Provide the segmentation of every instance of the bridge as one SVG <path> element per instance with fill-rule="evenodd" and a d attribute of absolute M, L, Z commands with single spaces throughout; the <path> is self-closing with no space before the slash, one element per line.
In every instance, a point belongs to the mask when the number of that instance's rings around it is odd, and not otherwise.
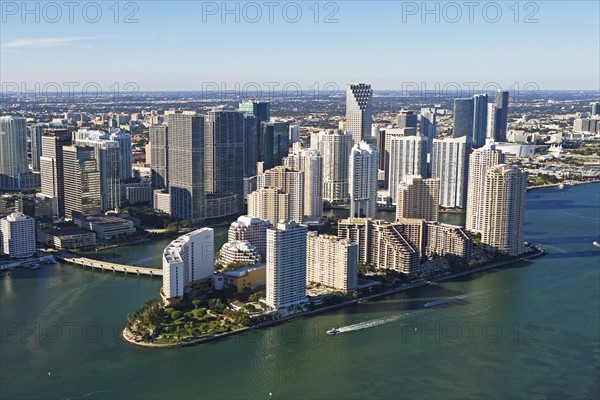
<path fill-rule="evenodd" d="M 56 258 L 65 262 L 86 267 L 93 269 L 98 269 L 104 271 L 109 271 L 127 274 L 134 274 L 138 276 L 145 275 L 153 277 L 158 276 L 160 277 L 164 274 L 162 269 L 149 268 L 134 266 L 112 263 L 88 258 L 77 255 L 64 252 L 58 252 L 54 254 Z"/>

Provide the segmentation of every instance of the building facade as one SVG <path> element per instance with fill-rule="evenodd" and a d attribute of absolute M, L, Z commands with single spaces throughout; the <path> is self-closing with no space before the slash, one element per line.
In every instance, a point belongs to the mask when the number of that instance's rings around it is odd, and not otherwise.
<path fill-rule="evenodd" d="M 311 140 L 311 147 L 315 148 L 319 151 L 323 158 L 322 182 L 323 186 L 322 190 L 323 200 L 332 203 L 347 203 L 349 190 L 348 185 L 349 163 L 350 152 L 352 147 L 352 137 L 349 133 L 336 130 L 328 130 L 320 132 L 314 136 L 314 140 Z"/>
<path fill-rule="evenodd" d="M 350 217 L 374 217 L 377 209 L 377 188 L 378 164 L 379 154 L 375 147 L 363 141 L 353 146 L 350 153 L 349 168 L 349 179 Z"/>
<path fill-rule="evenodd" d="M 307 239 L 306 278 L 308 284 L 315 283 L 341 291 L 347 294 L 352 293 L 358 287 L 358 245 L 352 242 L 348 239 L 341 239 L 335 236 L 329 235 L 320 235 L 315 232 L 308 232 Z"/>
<path fill-rule="evenodd" d="M 29 216 L 19 213 L 13 213 L 0 220 L 0 231 L 3 252 L 11 258 L 26 258 L 32 256 L 36 251 L 36 243 L 35 220 Z"/>
<path fill-rule="evenodd" d="M 398 186 L 396 201 L 396 220 L 411 218 L 422 219 L 428 221 L 438 221 L 438 216 L 439 190 L 440 183 L 438 178 L 428 178 L 424 179 L 419 176 L 410 176 L 406 181 L 401 183 Z"/>
<path fill-rule="evenodd" d="M 440 179 L 439 205 L 443 207 L 448 208 L 464 208 L 466 203 L 468 176 L 468 163 L 470 151 L 470 145 L 467 137 L 437 139 L 433 141 L 432 164 L 432 177 Z"/>
<path fill-rule="evenodd" d="M 354 143 L 358 143 L 361 141 L 370 137 L 371 126 L 372 122 L 372 98 L 373 92 L 370 84 L 359 83 L 357 84 L 348 84 L 346 88 L 346 111 L 345 130 L 351 133 Z"/>
<path fill-rule="evenodd" d="M 389 193 L 393 203 L 396 203 L 396 193 L 398 185 L 402 182 L 407 180 L 409 176 L 418 175 L 424 178 L 429 178 L 429 172 L 428 156 L 429 146 L 429 138 L 421 136 L 394 136 L 390 138 L 389 161 Z"/>

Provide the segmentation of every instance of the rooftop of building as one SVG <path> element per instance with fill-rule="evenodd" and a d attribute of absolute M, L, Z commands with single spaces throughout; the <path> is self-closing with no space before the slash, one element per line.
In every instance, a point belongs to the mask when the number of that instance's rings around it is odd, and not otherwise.
<path fill-rule="evenodd" d="M 262 263 L 258 263 L 260 264 L 256 264 L 250 265 L 233 270 L 222 272 L 222 274 L 230 277 L 239 278 L 248 275 L 248 273 L 254 271 L 264 269 L 266 268 L 266 264 Z"/>

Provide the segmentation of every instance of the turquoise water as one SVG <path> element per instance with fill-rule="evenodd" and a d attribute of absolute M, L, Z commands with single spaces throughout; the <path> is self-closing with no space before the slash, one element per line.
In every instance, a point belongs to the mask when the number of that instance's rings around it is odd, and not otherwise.
<path fill-rule="evenodd" d="M 600 237 L 600 184 L 559 189 L 555 188 L 535 190 L 528 193 L 525 239 L 545 247 L 551 254 L 540 259 L 401 294 L 196 347 L 163 351 L 138 349 L 127 346 L 117 337 L 128 313 L 159 291 L 160 280 L 95 272 L 68 265 L 47 266 L 37 271 L 20 270 L 0 280 L 0 321 L 2 325 L 0 364 L 0 398 L 141 399 L 268 399 L 271 391 L 273 399 L 356 399 L 507 398 L 596 399 L 600 397 L 598 378 L 600 371 L 600 249 L 591 244 Z M 152 265 L 159 260 L 162 242 L 139 247 L 108 250 L 106 257 L 137 260 Z M 444 297 L 460 297 L 467 304 L 423 309 L 424 303 Z M 324 332 L 332 327 L 343 327 L 343 333 L 331 337 Z"/>

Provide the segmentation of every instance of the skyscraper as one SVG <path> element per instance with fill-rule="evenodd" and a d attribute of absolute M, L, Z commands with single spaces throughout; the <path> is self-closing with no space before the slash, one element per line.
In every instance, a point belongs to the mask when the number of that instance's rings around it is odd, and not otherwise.
<path fill-rule="evenodd" d="M 28 173 L 27 150 L 27 134 L 25 118 L 21 117 L 3 116 L 0 119 L 0 189 L 11 190 L 17 190 L 21 188 L 21 176 Z"/>
<path fill-rule="evenodd" d="M 432 140 L 436 137 L 436 107 L 430 108 L 421 108 L 420 121 L 419 130 L 420 128 L 420 135 L 425 136 Z"/>
<path fill-rule="evenodd" d="M 591 116 L 600 115 L 600 102 L 592 102 L 591 105 Z"/>
<path fill-rule="evenodd" d="M 257 126 L 256 117 L 252 114 L 248 113 L 244 113 L 244 124 L 243 122 L 244 130 L 244 177 L 250 177 L 256 175 L 257 169 L 257 164 L 259 155 L 257 145 L 260 126 Z"/>
<path fill-rule="evenodd" d="M 401 182 L 398 186 L 396 201 L 396 220 L 407 219 L 422 219 L 428 221 L 438 221 L 439 188 L 440 184 L 439 179 L 435 178 L 424 179 L 419 176 L 410 176 L 405 182 Z"/>
<path fill-rule="evenodd" d="M 281 219 L 289 220 L 291 212 L 290 209 L 290 194 L 276 188 L 259 188 L 248 195 L 248 216 L 255 217 L 264 220 L 266 220 L 273 225 L 277 224 Z"/>
<path fill-rule="evenodd" d="M 352 138 L 350 133 L 337 130 L 326 130 L 318 133 L 312 138 L 316 139 L 314 145 L 311 141 L 311 146 L 315 145 L 323 158 L 323 200 L 333 203 L 342 203 L 348 201 L 349 186 L 348 188 L 349 165 L 349 158 L 352 145 Z"/>
<path fill-rule="evenodd" d="M 495 118 L 494 139 L 497 142 L 506 142 L 507 125 L 507 121 L 509 100 L 509 90 L 497 90 L 496 94 L 495 103 L 497 114 Z"/>
<path fill-rule="evenodd" d="M 471 143 L 473 138 L 474 106 L 474 102 L 473 98 L 454 99 L 454 114 L 453 133 L 453 137 L 467 137 L 467 140 Z"/>
<path fill-rule="evenodd" d="M 168 156 L 169 190 L 171 197 L 171 215 L 176 218 L 191 220 L 201 220 L 205 218 L 206 202 L 204 171 L 204 117 L 193 114 L 180 113 L 167 116 L 169 140 Z"/>
<path fill-rule="evenodd" d="M 470 231 L 475 232 L 481 232 L 481 226 L 483 207 L 483 194 L 485 183 L 485 179 L 488 169 L 499 164 L 503 164 L 505 160 L 504 155 L 500 150 L 495 150 L 495 145 L 474 150 L 470 156 L 469 164 L 467 201 L 466 210 L 466 219 L 465 228 Z"/>
<path fill-rule="evenodd" d="M 349 164 L 349 186 L 350 208 L 350 217 L 375 217 L 376 210 L 378 165 L 378 153 L 375 147 L 363 141 L 359 143 L 355 144 L 351 150 Z"/>
<path fill-rule="evenodd" d="M 149 135 L 151 154 L 151 184 L 153 189 L 168 189 L 168 127 L 165 125 L 151 125 L 149 131 Z"/>
<path fill-rule="evenodd" d="M 496 135 L 495 134 L 496 125 L 496 121 L 498 117 L 498 111 L 496 107 L 495 103 L 488 103 L 487 119 L 486 134 L 486 140 L 495 140 Z"/>
<path fill-rule="evenodd" d="M 204 162 L 205 176 L 205 192 L 212 194 L 237 194 L 238 211 L 243 209 L 244 150 L 244 124 L 245 120 L 244 113 L 234 110 L 217 109 L 208 112 L 205 116 L 204 136 L 205 146 L 205 158 Z"/>
<path fill-rule="evenodd" d="M 468 169 L 468 158 L 470 151 L 470 145 L 466 136 L 465 137 L 452 138 L 436 139 L 433 141 L 432 164 L 432 177 L 440 179 L 440 185 L 439 202 L 440 206 L 448 208 L 464 208 L 466 204 Z"/>
<path fill-rule="evenodd" d="M 306 272 L 307 228 L 293 221 L 278 223 L 276 228 L 267 229 L 267 248 L 266 301 L 267 305 L 274 309 L 280 309 L 301 304 L 306 302 Z"/>
<path fill-rule="evenodd" d="M 254 146 L 254 151 L 250 153 L 257 157 L 252 163 L 255 165 L 257 161 L 260 161 L 263 153 L 263 132 L 261 126 L 261 122 L 270 122 L 270 103 L 256 100 L 241 100 L 239 103 L 239 110 L 245 113 L 254 115 L 256 127 L 255 131 L 248 130 L 249 136 L 244 139 L 248 146 Z"/>
<path fill-rule="evenodd" d="M 296 149 L 293 153 L 283 159 L 283 164 L 295 171 L 300 171 L 304 173 L 304 215 L 308 217 L 321 217 L 323 212 L 322 179 L 323 159 L 318 150 L 310 149 Z"/>
<path fill-rule="evenodd" d="M 54 215 L 60 218 L 65 218 L 64 180 L 63 147 L 71 145 L 71 137 L 67 129 L 45 129 L 41 138 L 42 148 L 42 153 L 40 159 L 40 164 L 41 186 L 42 195 L 53 199 L 53 207 Z"/>
<path fill-rule="evenodd" d="M 355 143 L 359 143 L 361 140 L 370 138 L 370 133 L 372 121 L 372 96 L 373 92 L 370 85 L 362 83 L 350 84 L 346 86 L 346 115 L 345 130 L 350 132 Z"/>
<path fill-rule="evenodd" d="M 418 124 L 417 125 L 418 120 L 417 115 L 413 110 L 401 110 L 399 114 L 397 115 L 397 119 L 396 123 L 398 128 L 417 128 Z"/>
<path fill-rule="evenodd" d="M 257 176 L 257 188 L 273 188 L 281 190 L 289 195 L 288 200 L 289 213 L 284 217 L 280 217 L 279 219 L 293 220 L 299 223 L 303 222 L 304 208 L 304 172 L 296 171 L 284 166 L 277 166 Z M 270 219 L 273 224 L 277 223 L 278 219 L 272 220 Z M 263 218 L 261 215 L 252 215 L 257 216 Z"/>
<path fill-rule="evenodd" d="M 390 138 L 389 163 L 389 195 L 392 199 L 392 203 L 396 203 L 396 194 L 398 185 L 412 175 L 418 175 L 424 178 L 429 177 L 429 166 L 428 162 L 429 140 L 427 137 L 419 136 L 394 136 Z"/>
<path fill-rule="evenodd" d="M 488 169 L 486 174 L 483 195 L 481 243 L 494 250 L 516 257 L 524 251 L 523 232 L 525 213 L 525 206 L 528 174 L 521 171 L 517 166 L 501 164 Z"/>
<path fill-rule="evenodd" d="M 125 182 L 132 177 L 132 154 L 131 135 L 125 132 L 120 131 L 113 133 L 109 136 L 111 140 L 116 141 L 119 145 L 119 155 L 118 159 L 119 165 L 119 176 L 121 182 Z"/>
<path fill-rule="evenodd" d="M 92 215 L 100 213 L 101 209 L 101 181 L 97 163 L 94 157 L 95 149 L 91 147 L 67 146 L 63 146 L 64 181 L 65 215 L 66 219 L 73 219 L 73 213 L 79 213 L 86 215 Z"/>
<path fill-rule="evenodd" d="M 262 140 L 262 151 L 261 158 L 264 163 L 264 169 L 268 169 L 281 164 L 283 158 L 288 154 L 289 144 L 289 122 L 278 121 L 276 122 L 261 122 Z"/>
<path fill-rule="evenodd" d="M 474 106 L 473 121 L 473 133 L 472 148 L 479 148 L 486 144 L 485 143 L 487 126 L 488 98 L 487 94 L 478 94 L 473 97 Z"/>
<path fill-rule="evenodd" d="M 358 245 L 348 239 L 330 235 L 320 235 L 316 232 L 308 232 L 307 239 L 306 264 L 306 275 L 307 283 L 317 283 L 333 289 L 339 290 L 347 294 L 351 293 L 357 288 L 358 282 Z"/>

